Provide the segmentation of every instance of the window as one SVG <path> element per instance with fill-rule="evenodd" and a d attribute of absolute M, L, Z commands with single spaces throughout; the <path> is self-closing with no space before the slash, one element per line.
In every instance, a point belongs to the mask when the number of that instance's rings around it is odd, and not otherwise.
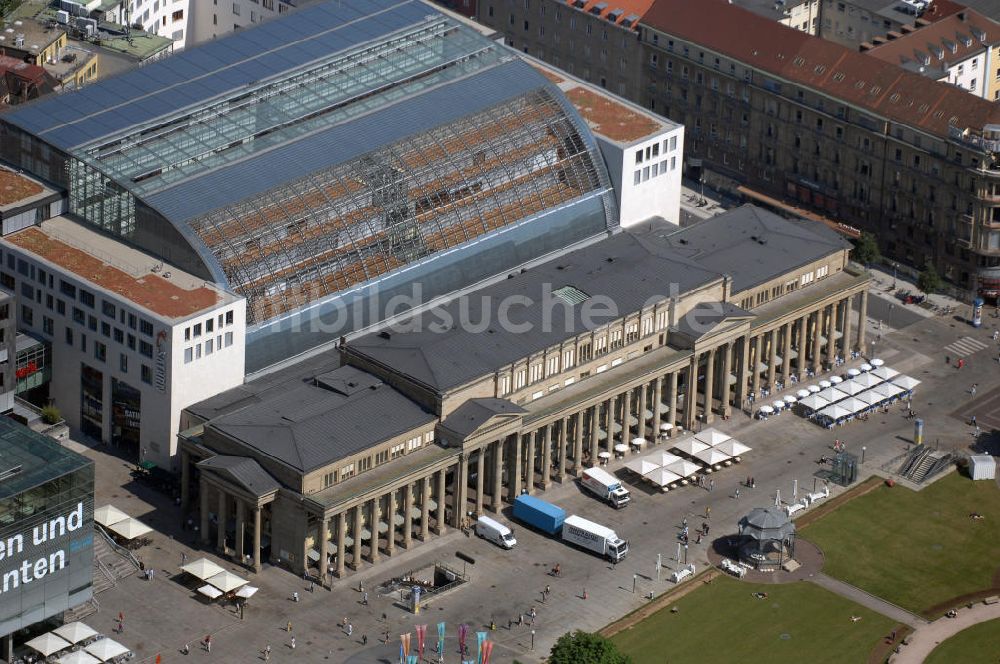
<path fill-rule="evenodd" d="M 93 316 L 88 316 L 87 324 L 88 328 L 92 331 L 97 331 L 97 319 Z"/>
<path fill-rule="evenodd" d="M 640 184 L 641 180 L 641 170 L 636 170 L 634 173 L 634 185 L 636 185 Z"/>
<path fill-rule="evenodd" d="M 542 379 L 543 375 L 543 365 L 540 363 L 531 366 L 530 369 L 529 382 L 534 383 Z"/>
<path fill-rule="evenodd" d="M 135 330 L 137 326 L 137 318 L 135 314 L 129 313 L 128 316 L 128 324 L 131 329 Z"/>
<path fill-rule="evenodd" d="M 102 321 L 101 324 L 101 331 L 102 335 L 106 337 L 110 337 L 111 333 L 111 328 L 109 323 Z"/>
<path fill-rule="evenodd" d="M 656 330 L 662 330 L 667 327 L 668 319 L 668 315 L 666 311 L 661 311 L 656 314 Z"/>
<path fill-rule="evenodd" d="M 89 308 L 94 308 L 95 304 L 95 299 L 94 294 L 90 292 L 80 288 L 79 299 L 81 303 Z"/>
<path fill-rule="evenodd" d="M 33 326 L 33 312 L 31 308 L 27 306 L 22 306 L 22 320 L 25 324 L 29 326 Z"/>
<path fill-rule="evenodd" d="M 510 393 L 510 389 L 511 381 L 510 376 L 504 375 L 499 378 L 498 394 L 502 396 Z"/>
<path fill-rule="evenodd" d="M 340 471 L 340 476 L 342 480 L 347 479 L 354 476 L 355 470 L 354 464 L 352 463 L 344 466 Z"/>
<path fill-rule="evenodd" d="M 323 487 L 327 488 L 333 485 L 337 480 L 337 472 L 335 471 L 324 474 L 323 479 Z M 269 0 L 265 0 L 265 4 L 266 2 Z"/>
<path fill-rule="evenodd" d="M 230 347 L 233 343 L 233 333 L 231 332 L 226 332 L 225 335 L 225 347 Z"/>
<path fill-rule="evenodd" d="M 204 351 L 206 356 L 212 354 L 214 349 L 214 339 L 208 339 L 204 345 Z"/>
<path fill-rule="evenodd" d="M 563 356 L 563 366 L 564 370 L 574 367 L 574 354 L 575 354 L 573 349 L 569 349 L 564 351 Z"/>
<path fill-rule="evenodd" d="M 359 459 L 357 463 L 359 473 L 364 472 L 371 469 L 372 465 L 372 457 L 368 456 Z"/>
<path fill-rule="evenodd" d="M 98 361 L 105 362 L 106 360 L 106 347 L 104 343 L 95 340 L 94 347 L 94 356 Z"/>
<path fill-rule="evenodd" d="M 102 300 L 102 313 L 112 319 L 114 319 L 116 315 L 116 308 L 114 304 L 108 301 Z"/>
<path fill-rule="evenodd" d="M 153 326 L 151 322 L 143 318 L 140 322 L 140 332 L 147 336 L 153 336 Z"/>
<path fill-rule="evenodd" d="M 127 346 L 129 349 L 134 351 L 136 348 L 136 337 L 131 334 L 127 334 Z"/>
<path fill-rule="evenodd" d="M 193 348 L 189 347 L 184 349 L 184 363 L 187 364 L 193 362 Z"/>
<path fill-rule="evenodd" d="M 401 443 L 393 446 L 390 450 L 391 458 L 395 459 L 404 454 L 405 450 L 405 444 Z M 419 441 L 419 437 L 414 440 Z"/>
<path fill-rule="evenodd" d="M 210 318 L 205 321 L 205 330 L 206 334 L 211 334 L 214 330 L 214 319 Z"/>
<path fill-rule="evenodd" d="M 227 311 L 225 315 L 225 321 L 226 325 L 229 325 L 233 324 L 233 311 Z"/>
<path fill-rule="evenodd" d="M 515 390 L 520 389 L 524 387 L 526 383 L 527 373 L 525 369 L 520 369 L 515 373 L 514 388 Z"/>
<path fill-rule="evenodd" d="M 76 295 L 76 287 L 60 279 L 60 292 L 68 297 L 75 299 Z"/>
<path fill-rule="evenodd" d="M 546 363 L 546 375 L 549 376 L 559 373 L 559 359 L 558 355 L 547 358 Z"/>
<path fill-rule="evenodd" d="M 240 5 L 234 2 L 233 7 L 233 13 L 236 17 L 240 15 Z"/>
<path fill-rule="evenodd" d="M 635 341 L 639 338 L 639 334 L 638 329 L 639 327 L 637 322 L 632 322 L 627 325 L 625 334 L 626 338 L 626 343 L 631 343 Z"/>
<path fill-rule="evenodd" d="M 423 438 L 418 436 L 407 441 L 407 451 L 411 451 L 420 448 L 423 444 Z"/>
<path fill-rule="evenodd" d="M 641 336 L 647 336 L 653 333 L 653 321 L 652 317 L 647 317 L 642 319 L 641 326 Z"/>
<path fill-rule="evenodd" d="M 86 317 L 85 313 L 81 309 L 74 307 L 72 311 L 72 318 L 74 322 L 79 324 L 84 325 L 86 321 Z"/>
<path fill-rule="evenodd" d="M 610 349 L 616 349 L 622 347 L 622 329 L 613 329 L 610 334 Z"/>
<path fill-rule="evenodd" d="M 148 341 L 142 340 L 140 342 L 139 351 L 141 355 L 148 358 L 152 358 L 153 354 L 153 347 Z"/>
<path fill-rule="evenodd" d="M 595 339 L 594 348 L 594 355 L 596 356 L 601 355 L 607 352 L 607 336 L 602 336 Z"/>
<path fill-rule="evenodd" d="M 202 332 L 202 325 L 199 323 L 193 326 L 193 336 L 197 338 L 197 337 L 201 336 Z"/>
<path fill-rule="evenodd" d="M 49 335 L 53 335 L 54 325 L 54 320 L 46 316 L 42 316 L 42 322 L 43 332 Z"/>
<path fill-rule="evenodd" d="M 71 345 L 74 343 L 73 330 L 69 327 L 65 327 L 65 341 L 67 345 Z"/>
<path fill-rule="evenodd" d="M 829 266 L 823 266 L 816 269 L 816 278 L 818 279 L 827 276 L 829 270 Z"/>
<path fill-rule="evenodd" d="M 643 161 L 643 149 L 642 151 L 641 149 L 636 151 L 635 156 L 635 163 L 640 165 Z"/>
<path fill-rule="evenodd" d="M 124 353 L 120 353 L 120 359 L 119 368 L 122 373 L 127 373 L 128 369 L 128 356 Z"/>
<path fill-rule="evenodd" d="M 147 365 L 143 364 L 141 367 L 141 379 L 143 383 L 152 384 L 152 369 Z"/>

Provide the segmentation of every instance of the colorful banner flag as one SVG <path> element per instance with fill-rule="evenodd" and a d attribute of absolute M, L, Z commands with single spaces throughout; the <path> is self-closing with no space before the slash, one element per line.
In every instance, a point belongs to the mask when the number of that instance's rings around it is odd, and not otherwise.
<path fill-rule="evenodd" d="M 402 654 L 406 657 L 408 657 L 411 649 L 411 633 L 408 633 L 400 635 L 401 641 Z"/>
<path fill-rule="evenodd" d="M 407 658 L 406 664 L 419 664 L 419 657 L 415 655 L 409 655 Z"/>
<path fill-rule="evenodd" d="M 438 647 L 437 651 L 440 655 L 444 653 L 444 646 L 446 626 L 446 622 L 441 622 L 437 624 L 438 636 Z"/>
<path fill-rule="evenodd" d="M 476 632 L 477 642 L 477 651 L 476 660 L 477 664 L 482 664 L 482 645 L 488 636 L 488 632 Z"/>
<path fill-rule="evenodd" d="M 415 628 L 417 639 L 417 643 L 418 657 L 423 657 L 427 625 L 416 625 Z"/>
<path fill-rule="evenodd" d="M 468 625 L 462 623 L 459 627 L 459 640 L 460 652 L 464 655 L 466 646 L 466 642 L 468 631 Z"/>
<path fill-rule="evenodd" d="M 494 642 L 488 640 L 483 643 L 483 647 L 482 664 L 489 664 L 490 657 L 494 646 Z"/>

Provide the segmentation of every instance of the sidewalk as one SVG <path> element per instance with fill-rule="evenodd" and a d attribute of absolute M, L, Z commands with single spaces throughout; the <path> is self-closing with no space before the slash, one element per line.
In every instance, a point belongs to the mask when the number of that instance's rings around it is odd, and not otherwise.
<path fill-rule="evenodd" d="M 883 615 L 899 623 L 907 625 L 917 630 L 924 626 L 928 625 L 927 621 L 895 605 L 881 599 L 845 582 L 833 578 L 823 573 L 819 573 L 809 580 L 815 584 L 834 593 Z"/>
<path fill-rule="evenodd" d="M 955 619 L 943 617 L 933 622 L 917 628 L 910 637 L 908 645 L 903 646 L 899 654 L 891 660 L 896 664 L 920 664 L 942 642 L 967 628 L 979 623 L 1000 618 L 1000 604 L 985 605 L 980 602 L 974 605 L 971 609 L 965 608 L 957 610 L 958 615 Z"/>

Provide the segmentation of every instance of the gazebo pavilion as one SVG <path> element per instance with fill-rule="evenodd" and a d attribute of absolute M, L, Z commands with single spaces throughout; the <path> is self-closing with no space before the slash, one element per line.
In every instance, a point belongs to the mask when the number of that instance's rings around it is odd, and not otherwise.
<path fill-rule="evenodd" d="M 739 521 L 739 560 L 761 570 L 779 569 L 794 556 L 796 531 L 795 526 L 784 512 L 775 507 L 755 508 Z"/>

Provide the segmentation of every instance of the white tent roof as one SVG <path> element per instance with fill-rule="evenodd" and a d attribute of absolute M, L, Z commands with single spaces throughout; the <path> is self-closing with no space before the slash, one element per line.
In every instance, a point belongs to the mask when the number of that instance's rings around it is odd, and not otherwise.
<path fill-rule="evenodd" d="M 871 391 L 881 395 L 885 398 L 892 397 L 905 392 L 905 389 L 892 383 L 884 383 L 874 386 Z"/>
<path fill-rule="evenodd" d="M 912 390 L 922 382 L 907 375 L 900 375 L 891 379 L 892 383 L 901 387 L 905 390 Z"/>
<path fill-rule="evenodd" d="M 850 396 L 857 394 L 865 390 L 866 388 L 858 383 L 853 379 L 838 384 L 837 389 Z"/>
<path fill-rule="evenodd" d="M 713 428 L 709 428 L 695 435 L 695 439 L 711 446 L 714 446 L 730 438 L 728 434 L 723 433 Z"/>
<path fill-rule="evenodd" d="M 61 650 L 68 648 L 72 645 L 69 641 L 51 632 L 48 632 L 25 643 L 29 647 L 47 657 L 52 654 Z"/>
<path fill-rule="evenodd" d="M 817 394 L 814 394 L 799 400 L 799 404 L 804 406 L 813 410 L 819 410 L 829 405 L 829 401 Z"/>
<path fill-rule="evenodd" d="M 857 413 L 864 410 L 869 407 L 869 404 L 854 397 L 849 397 L 835 404 L 838 406 L 846 409 L 853 413 Z"/>
<path fill-rule="evenodd" d="M 874 386 L 882 382 L 880 378 L 871 373 L 863 373 L 855 378 L 854 377 L 855 382 L 864 387 L 869 388 Z"/>
<path fill-rule="evenodd" d="M 220 590 L 211 585 L 206 584 L 197 589 L 199 593 L 208 597 L 211 599 L 215 599 L 225 594 Z"/>
<path fill-rule="evenodd" d="M 734 439 L 729 439 L 731 440 L 725 441 L 715 448 L 734 457 L 736 456 L 740 456 L 748 452 L 752 451 L 752 448 Z"/>
<path fill-rule="evenodd" d="M 101 660 L 88 653 L 84 650 L 78 650 L 59 657 L 56 661 L 60 664 L 100 664 Z"/>
<path fill-rule="evenodd" d="M 108 528 L 126 539 L 130 540 L 152 532 L 152 529 L 136 519 L 132 518 L 128 518 L 110 525 Z"/>
<path fill-rule="evenodd" d="M 887 366 L 879 366 L 870 373 L 884 380 L 889 380 L 899 375 L 899 372 L 896 370 Z"/>
<path fill-rule="evenodd" d="M 237 590 L 235 594 L 236 596 L 248 599 L 258 592 L 259 588 L 250 585 L 246 585 Z"/>
<path fill-rule="evenodd" d="M 839 387 L 829 387 L 817 394 L 832 404 L 845 398 L 849 395 L 840 390 Z"/>
<path fill-rule="evenodd" d="M 130 518 L 129 515 L 112 505 L 105 505 L 94 510 L 94 521 L 103 526 L 107 526 Z"/>
<path fill-rule="evenodd" d="M 53 630 L 52 633 L 61 637 L 74 644 L 96 635 L 98 632 L 82 622 L 71 622 Z"/>
<path fill-rule="evenodd" d="M 218 574 L 206 579 L 207 583 L 225 592 L 228 592 L 244 585 L 248 584 L 248 581 L 228 571 L 223 571 Z"/>
<path fill-rule="evenodd" d="M 669 465 L 665 470 L 668 470 L 682 477 L 688 477 L 698 472 L 701 468 L 698 464 L 691 461 L 681 460 Z"/>
<path fill-rule="evenodd" d="M 833 404 L 820 411 L 820 415 L 823 415 L 833 420 L 838 420 L 851 414 L 852 412 L 836 404 Z"/>
<path fill-rule="evenodd" d="M 669 485 L 682 479 L 681 476 L 662 468 L 659 468 L 644 476 L 646 479 L 661 487 Z"/>
<path fill-rule="evenodd" d="M 876 404 L 884 400 L 887 397 L 873 390 L 867 390 L 860 393 L 855 396 L 856 399 L 865 403 L 872 404 Z"/>
<path fill-rule="evenodd" d="M 731 458 L 731 455 L 727 454 L 716 448 L 710 448 L 695 455 L 700 460 L 711 466 L 721 463 Z"/>
<path fill-rule="evenodd" d="M 693 455 L 709 447 L 710 446 L 693 438 L 689 438 L 682 440 L 673 445 L 673 449 L 676 449 L 689 455 Z"/>
<path fill-rule="evenodd" d="M 211 561 L 205 558 L 201 558 L 181 567 L 182 570 L 202 580 L 206 580 L 211 577 L 225 571 L 222 567 Z"/>
<path fill-rule="evenodd" d="M 625 468 L 640 475 L 645 475 L 661 467 L 661 465 L 645 457 L 634 459 L 625 464 Z"/>
<path fill-rule="evenodd" d="M 129 652 L 128 648 L 113 639 L 107 638 L 103 638 L 85 647 L 86 651 L 97 658 L 101 661 L 106 661 L 127 653 Z"/>
<path fill-rule="evenodd" d="M 659 466 L 665 466 L 682 459 L 679 456 L 663 450 L 658 450 L 658 451 L 645 455 L 643 458 L 651 461 L 655 463 Z"/>

